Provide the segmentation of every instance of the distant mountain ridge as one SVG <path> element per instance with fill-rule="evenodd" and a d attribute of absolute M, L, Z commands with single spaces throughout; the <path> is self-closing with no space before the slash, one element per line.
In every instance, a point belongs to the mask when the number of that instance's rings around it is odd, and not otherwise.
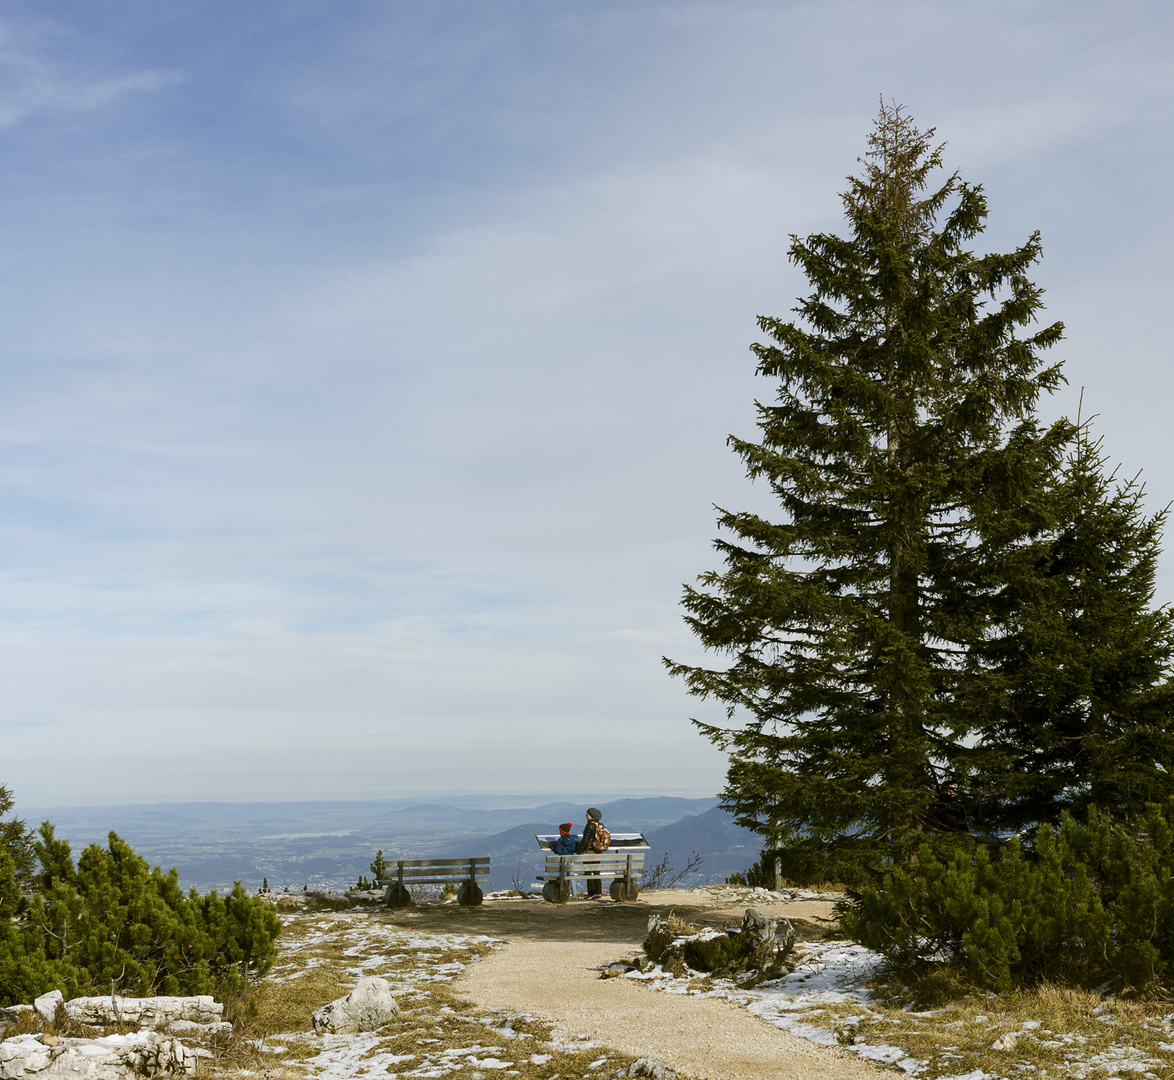
<path fill-rule="evenodd" d="M 526 807 L 471 806 L 463 796 L 448 803 L 442 801 L 376 800 L 258 803 L 161 803 L 98 807 L 22 808 L 21 815 L 34 824 L 46 817 L 57 825 L 57 836 L 70 841 L 75 857 L 90 843 L 106 844 L 108 832 L 115 831 L 152 865 L 178 868 L 183 888 L 229 890 L 236 879 L 252 889 L 267 879 L 271 889 L 346 888 L 366 874 L 377 849 L 387 858 L 444 855 L 493 854 L 493 887 L 511 888 L 522 858 L 521 876 L 532 882 L 534 866 L 525 861 L 539 855 L 533 834 L 555 832 L 559 823 L 570 819 L 580 829 L 589 803 L 567 800 Z M 700 821 L 718 804 L 716 798 L 655 797 L 599 800 L 609 827 L 642 831 L 651 839 L 662 829 L 687 820 Z M 670 832 L 665 851 L 681 846 Z M 715 846 L 710 865 L 724 867 Z"/>
<path fill-rule="evenodd" d="M 667 856 L 669 865 L 679 871 L 685 868 L 695 851 L 703 859 L 698 868 L 680 881 L 682 886 L 721 882 L 734 871 L 744 871 L 759 858 L 762 842 L 758 835 L 735 824 L 731 815 L 719 807 L 716 799 L 690 800 L 627 799 L 599 806 L 609 829 L 616 832 L 642 831 L 650 843 L 645 865 L 651 868 Z M 574 820 L 576 833 L 582 830 L 586 808 L 581 813 L 527 822 L 481 838 L 469 838 L 436 854 L 454 857 L 489 854 L 491 858 L 490 888 L 497 890 L 518 888 L 525 892 L 540 872 L 545 858 L 535 841 L 535 834 L 555 833 L 559 821 Z M 682 817 L 667 817 L 670 802 L 691 802 L 705 805 L 702 813 L 686 811 Z M 554 804 L 536 809 L 570 808 L 571 804 Z"/>

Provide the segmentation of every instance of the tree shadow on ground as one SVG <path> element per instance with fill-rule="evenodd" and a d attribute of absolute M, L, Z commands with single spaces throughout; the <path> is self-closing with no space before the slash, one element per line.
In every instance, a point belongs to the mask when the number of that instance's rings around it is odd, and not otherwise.
<path fill-rule="evenodd" d="M 650 915 L 672 913 L 689 922 L 718 927 L 740 924 L 740 917 L 732 918 L 730 912 L 713 910 L 705 905 L 682 904 L 667 908 L 639 902 L 622 903 L 576 899 L 564 905 L 518 899 L 488 901 L 479 907 L 463 908 L 455 904 L 425 903 L 406 909 L 379 908 L 373 917 L 386 919 L 405 928 L 444 933 L 481 934 L 504 940 L 532 940 L 562 942 L 613 942 L 618 945 L 638 947 L 646 937 Z M 807 920 L 792 920 L 799 940 L 822 936 L 823 928 Z"/>

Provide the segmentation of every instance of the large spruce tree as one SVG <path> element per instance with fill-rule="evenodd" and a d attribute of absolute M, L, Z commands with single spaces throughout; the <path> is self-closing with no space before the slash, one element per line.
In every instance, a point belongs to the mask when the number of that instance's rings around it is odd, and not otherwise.
<path fill-rule="evenodd" d="M 730 726 L 699 725 L 731 758 L 723 799 L 739 821 L 778 841 L 791 858 L 787 873 L 839 874 L 907 856 L 926 835 L 958 827 L 953 786 L 978 722 L 962 708 L 970 650 L 985 637 L 1018 562 L 1009 556 L 1052 520 L 1049 491 L 1070 425 L 1042 429 L 1034 416 L 1038 396 L 1060 382 L 1058 366 L 1045 366 L 1040 354 L 1062 337 L 1059 323 L 1027 332 L 1041 310 L 1041 292 L 1027 277 L 1041 253 L 1038 234 L 1009 254 L 974 255 L 966 246 L 983 230 L 987 203 L 981 189 L 953 175 L 931 188 L 942 153 L 898 106 L 882 106 L 862 169 L 843 196 L 849 234 L 793 237 L 789 253 L 813 287 L 797 308 L 798 322 L 760 318 L 767 342 L 753 345 L 760 375 L 778 382 L 774 401 L 758 404 L 759 441 L 730 438 L 752 478 L 768 482 L 783 511 L 777 521 L 752 513 L 720 511 L 722 571 L 704 574 L 682 599 L 688 623 L 706 648 L 730 659 L 721 668 L 666 662 L 696 696 L 724 702 Z"/>

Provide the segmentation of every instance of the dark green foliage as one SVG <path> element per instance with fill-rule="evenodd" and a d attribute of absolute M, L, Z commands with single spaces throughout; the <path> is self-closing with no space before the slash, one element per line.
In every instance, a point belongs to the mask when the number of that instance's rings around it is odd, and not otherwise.
<path fill-rule="evenodd" d="M 743 970 L 754 956 L 754 950 L 741 936 L 722 935 L 708 938 L 695 938 L 685 941 L 682 946 L 683 957 L 686 964 L 694 970 L 711 973 L 720 973 Z"/>
<path fill-rule="evenodd" d="M 6 856 L 10 873 L 17 887 L 27 887 L 31 882 L 34 869 L 33 841 L 30 831 L 23 820 L 8 816 L 7 820 L 0 820 L 0 856 Z M 11 812 L 14 802 L 11 792 L 4 786 L 0 784 L 0 819 Z M 5 872 L 0 865 L 0 891 L 4 888 Z"/>
<path fill-rule="evenodd" d="M 1002 608 L 992 633 L 970 655 L 975 695 L 966 703 L 984 737 L 968 758 L 973 827 L 989 835 L 1058 820 L 1066 809 L 1082 816 L 1091 805 L 1124 820 L 1174 796 L 1174 689 L 1168 680 L 1174 651 L 1174 621 L 1168 608 L 1151 609 L 1163 514 L 1146 518 L 1141 507 L 1143 491 L 1136 481 L 1118 483 L 1107 471 L 1099 442 L 1091 442 L 1081 426 L 1053 492 L 1055 527 L 1015 554 L 1026 566 L 998 598 Z"/>
<path fill-rule="evenodd" d="M 384 859 L 382 849 L 377 851 L 374 859 L 369 867 L 375 882 L 385 877 L 387 869 Z"/>
<path fill-rule="evenodd" d="M 252 973 L 264 973 L 273 963 L 281 922 L 271 906 L 248 895 L 238 881 L 229 895 L 185 893 L 179 888 L 177 871 L 152 870 L 115 832 L 110 832 L 107 850 L 91 844 L 74 865 L 68 843 L 56 838 L 52 824 L 43 823 L 35 849 L 41 868 L 36 880 L 38 890 L 21 916 L 0 926 L 0 1005 L 26 1001 L 50 989 L 60 988 L 67 997 L 86 993 L 115 992 L 129 995 L 231 993 Z"/>
<path fill-rule="evenodd" d="M 925 846 L 910 865 L 892 870 L 842 912 L 842 927 L 849 937 L 883 954 L 894 976 L 911 982 L 942 965 L 950 966 L 971 983 L 996 991 L 1048 981 L 1094 988 L 1104 985 L 1141 991 L 1167 985 L 1174 968 L 1174 830 L 1170 825 L 1173 803 L 1163 812 L 1151 805 L 1132 827 L 1091 810 L 1084 826 L 1063 813 L 1057 829 L 1041 825 L 1029 850 L 1013 839 L 993 855 L 985 844 L 958 845 L 944 858 Z"/>
<path fill-rule="evenodd" d="M 698 725 L 731 756 L 723 804 L 784 852 L 786 877 L 855 880 L 914 853 L 927 836 L 955 834 L 964 826 L 949 786 L 976 732 L 961 701 L 974 698 L 962 660 L 987 631 L 1014 562 L 1005 557 L 1048 526 L 1053 512 L 1047 495 L 1071 428 L 1064 422 L 1042 430 L 1033 412 L 1039 395 L 1060 383 L 1059 369 L 1042 365 L 1040 354 L 1062 336 L 1059 323 L 1021 335 L 1039 317 L 1042 294 L 1027 276 L 1041 254 L 1038 235 L 1008 254 L 974 255 L 967 246 L 983 229 L 987 203 L 981 189 L 951 177 L 925 195 L 941 155 L 898 109 L 883 108 L 865 167 L 843 198 L 851 235 L 792 238 L 790 254 L 814 288 L 796 309 L 801 322 L 759 319 L 768 341 L 754 346 L 759 374 L 777 382 L 775 401 L 758 405 L 759 441 L 730 438 L 750 477 L 767 482 L 783 513 L 777 522 L 753 513 L 720 512 L 722 571 L 701 575 L 701 588 L 684 590 L 685 619 L 706 649 L 729 658 L 729 666 L 714 668 L 666 662 L 698 698 L 719 700 L 742 726 Z"/>
<path fill-rule="evenodd" d="M 756 888 L 774 889 L 775 885 L 774 865 L 776 852 L 768 849 L 763 851 L 760 858 L 745 871 L 732 874 L 726 878 L 725 884 Z M 786 879 L 800 885 L 804 883 L 791 878 Z"/>

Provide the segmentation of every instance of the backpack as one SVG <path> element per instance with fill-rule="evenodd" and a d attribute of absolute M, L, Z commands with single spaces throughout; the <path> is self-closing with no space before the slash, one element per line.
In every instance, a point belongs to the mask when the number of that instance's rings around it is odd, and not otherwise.
<path fill-rule="evenodd" d="M 601 853 L 607 850 L 610 844 L 611 834 L 607 827 L 600 822 L 596 822 L 595 828 L 591 843 L 591 850 L 597 853 Z"/>

